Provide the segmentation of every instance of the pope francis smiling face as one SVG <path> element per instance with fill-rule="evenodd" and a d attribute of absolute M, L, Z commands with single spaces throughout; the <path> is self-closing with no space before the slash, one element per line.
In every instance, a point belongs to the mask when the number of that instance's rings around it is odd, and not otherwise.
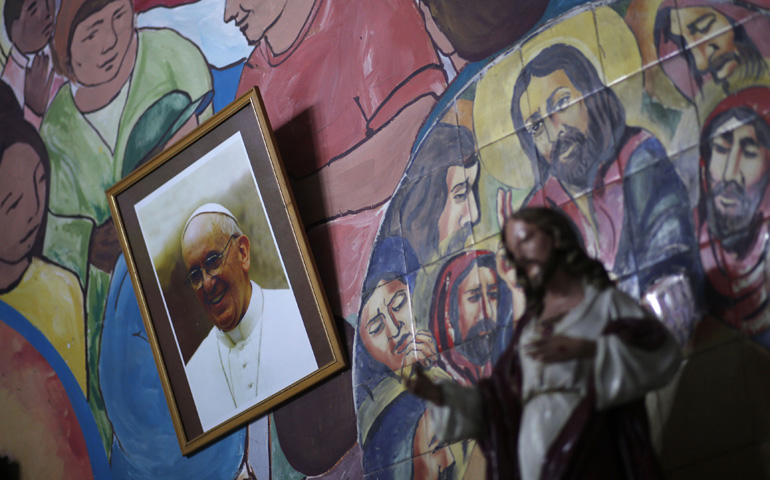
<path fill-rule="evenodd" d="M 233 330 L 240 322 L 248 308 L 251 295 L 251 286 L 249 276 L 250 259 L 248 238 L 241 233 L 234 218 L 222 213 L 201 213 L 190 218 L 182 237 L 182 252 L 187 272 L 187 283 L 194 290 L 199 303 L 214 326 L 225 332 Z M 235 228 L 229 228 L 230 223 Z"/>

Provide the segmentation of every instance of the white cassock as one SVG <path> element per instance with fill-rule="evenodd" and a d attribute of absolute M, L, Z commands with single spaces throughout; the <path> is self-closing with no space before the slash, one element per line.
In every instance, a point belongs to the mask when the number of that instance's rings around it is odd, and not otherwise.
<path fill-rule="evenodd" d="M 252 281 L 252 294 L 249 307 L 240 323 L 234 330 L 227 333 L 213 327 L 185 367 L 193 397 L 204 432 L 209 430 L 241 411 L 275 394 L 317 370 L 318 366 L 292 290 L 264 290 Z"/>

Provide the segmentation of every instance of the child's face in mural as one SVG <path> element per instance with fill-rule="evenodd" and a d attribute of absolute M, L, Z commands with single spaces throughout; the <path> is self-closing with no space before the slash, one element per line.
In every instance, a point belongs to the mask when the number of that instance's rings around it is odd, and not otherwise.
<path fill-rule="evenodd" d="M 478 221 L 479 215 L 478 206 L 472 188 L 475 183 L 478 173 L 478 163 L 466 168 L 459 166 L 454 166 L 447 168 L 446 183 L 448 194 L 445 205 L 439 218 L 439 243 L 443 242 L 453 234 Z"/>
<path fill-rule="evenodd" d="M 235 26 L 238 27 L 249 43 L 253 45 L 260 41 L 277 21 L 283 13 L 287 3 L 289 0 L 226 0 L 225 4 L 224 21 L 227 23 L 234 21 Z"/>
<path fill-rule="evenodd" d="M 770 170 L 768 150 L 763 147 L 752 124 L 740 124 L 736 119 L 730 119 L 717 130 L 711 141 L 711 156 L 708 168 L 708 177 L 711 188 L 711 201 L 715 216 L 717 230 L 725 236 L 746 228 L 753 218 L 766 187 Z"/>
<path fill-rule="evenodd" d="M 0 234 L 0 260 L 10 263 L 16 263 L 29 255 L 34 244 L 43 219 L 47 189 L 47 175 L 43 164 L 34 149 L 28 144 L 18 143 L 9 147 L 4 153 L 0 162 Z"/>
<path fill-rule="evenodd" d="M 598 155 L 592 151 L 588 136 L 589 118 L 583 97 L 563 70 L 557 70 L 544 77 L 533 77 L 526 91 L 520 101 L 520 106 L 525 123 L 539 153 L 553 169 L 557 177 L 571 184 L 580 184 Z"/>
<path fill-rule="evenodd" d="M 70 60 L 74 76 L 81 85 L 93 86 L 103 84 L 115 78 L 127 54 L 134 31 L 133 18 L 133 10 L 129 0 L 116 0 L 76 25 L 70 47 Z"/>
<path fill-rule="evenodd" d="M 498 292 L 497 277 L 494 271 L 487 267 L 480 267 L 476 264 L 458 287 L 458 323 L 463 340 L 490 334 L 495 327 L 497 318 Z"/>
<path fill-rule="evenodd" d="M 53 32 L 54 14 L 54 7 L 53 0 L 26 0 L 23 4 L 19 18 L 12 23 L 10 35 L 13 42 L 20 51 L 26 54 L 38 52 L 46 46 L 50 39 Z"/>
<path fill-rule="evenodd" d="M 411 328 L 411 312 L 409 300 L 409 291 L 407 286 L 402 280 L 394 280 L 386 283 L 383 279 L 377 286 L 375 290 L 362 309 L 359 324 L 359 333 L 366 348 L 375 359 L 395 371 L 402 367 L 412 339 Z"/>
<path fill-rule="evenodd" d="M 676 17 L 672 15 L 671 28 L 671 33 L 683 37 L 688 47 L 696 68 L 701 75 L 711 74 L 715 82 L 723 81 L 733 73 L 738 66 L 740 62 L 736 47 L 734 43 L 734 32 L 728 18 L 715 9 L 707 7 L 689 7 L 676 10 L 680 21 L 676 22 Z"/>

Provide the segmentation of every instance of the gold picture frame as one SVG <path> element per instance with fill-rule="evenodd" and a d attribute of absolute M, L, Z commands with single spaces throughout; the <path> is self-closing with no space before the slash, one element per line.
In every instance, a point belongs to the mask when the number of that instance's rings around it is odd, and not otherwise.
<path fill-rule="evenodd" d="M 332 315 L 315 266 L 259 92 L 255 87 L 176 143 L 111 187 L 106 193 L 152 349 L 182 453 L 186 455 L 267 412 L 345 367 L 346 363 Z M 182 258 L 181 238 L 196 211 L 210 212 L 221 208 L 237 222 L 248 242 L 252 260 L 247 272 L 253 286 L 250 306 L 259 305 L 261 313 L 252 332 L 259 332 L 259 343 L 237 339 L 214 326 L 197 295 L 206 289 L 193 290 L 187 281 L 188 269 Z M 222 281 L 222 275 L 208 273 L 209 283 Z M 243 358 L 243 372 L 232 367 L 237 358 Z M 252 400 L 251 393 L 253 383 L 257 388 Z"/>

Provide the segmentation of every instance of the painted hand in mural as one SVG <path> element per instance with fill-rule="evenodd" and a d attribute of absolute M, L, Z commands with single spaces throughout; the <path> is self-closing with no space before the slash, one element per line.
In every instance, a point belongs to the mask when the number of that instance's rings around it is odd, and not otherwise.
<path fill-rule="evenodd" d="M 513 204 L 512 195 L 513 193 L 511 189 L 499 188 L 497 192 L 497 216 L 498 224 L 502 230 L 505 219 L 510 217 L 516 209 Z"/>
<path fill-rule="evenodd" d="M 24 99 L 27 106 L 38 116 L 42 117 L 48 104 L 49 94 L 54 77 L 54 72 L 49 63 L 49 55 L 46 53 L 38 53 L 34 58 L 31 64 L 26 70 L 24 89 Z"/>
<path fill-rule="evenodd" d="M 411 375 L 406 375 L 402 377 L 403 384 L 410 392 L 419 397 L 429 401 L 437 405 L 443 405 L 444 401 L 443 394 L 439 385 L 435 383 L 427 376 L 425 372 L 420 366 L 416 365 L 412 371 Z"/>
<path fill-rule="evenodd" d="M 404 356 L 404 367 L 413 362 L 424 368 L 428 368 L 432 366 L 435 361 L 437 351 L 436 342 L 431 333 L 426 330 L 417 330 L 411 343 Z"/>

